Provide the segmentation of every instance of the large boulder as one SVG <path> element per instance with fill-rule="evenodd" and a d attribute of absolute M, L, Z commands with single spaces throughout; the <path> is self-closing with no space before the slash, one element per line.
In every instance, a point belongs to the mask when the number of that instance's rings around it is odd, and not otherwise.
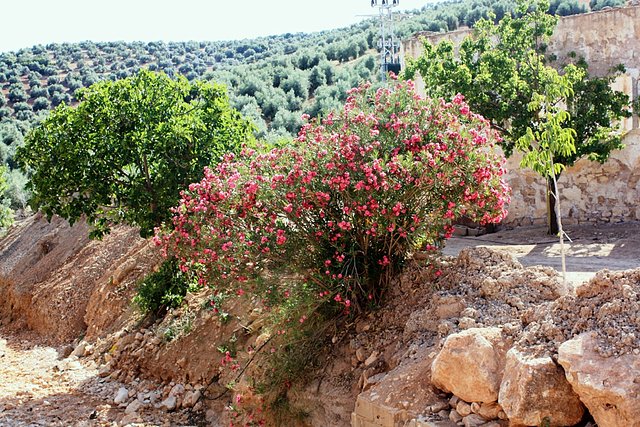
<path fill-rule="evenodd" d="M 617 357 L 603 357 L 596 351 L 597 341 L 595 333 L 586 333 L 562 344 L 559 348 L 559 361 L 566 373 L 566 377 L 574 390 L 588 409 L 599 427 L 633 427 L 640 426 L 640 360 L 640 356 L 629 354 Z"/>
<path fill-rule="evenodd" d="M 505 339 L 500 328 L 473 328 L 448 336 L 442 349 L 433 362 L 431 369 L 433 384 L 444 391 L 452 393 L 468 402 L 493 402 L 497 401 L 505 360 L 505 356 L 510 344 Z"/>
<path fill-rule="evenodd" d="M 551 427 L 560 426 L 571 426 L 577 424 L 582 419 L 584 412 L 584 407 L 579 398 L 573 391 L 565 376 L 564 371 L 549 357 L 534 358 L 522 353 L 514 348 L 507 353 L 504 374 L 500 388 L 498 401 L 513 426 L 530 426 L 547 425 Z"/>

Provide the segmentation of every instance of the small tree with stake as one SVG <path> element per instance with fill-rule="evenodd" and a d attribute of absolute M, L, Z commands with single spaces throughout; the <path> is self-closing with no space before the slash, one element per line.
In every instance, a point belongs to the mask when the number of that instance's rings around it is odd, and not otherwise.
<path fill-rule="evenodd" d="M 528 128 L 526 133 L 517 140 L 516 147 L 525 154 L 520 165 L 530 168 L 546 178 L 549 185 L 548 198 L 554 200 L 547 204 L 555 210 L 560 241 L 563 279 L 566 281 L 566 269 L 564 239 L 565 235 L 563 230 L 557 178 L 565 166 L 554 159 L 562 157 L 566 158 L 576 154 L 575 141 L 576 130 L 566 125 L 570 124 L 570 114 L 558 104 L 557 99 L 565 99 L 572 95 L 571 83 L 572 79 L 579 78 L 580 73 L 578 69 L 561 76 L 554 69 L 548 68 L 541 69 L 539 74 L 545 85 L 544 92 L 534 97 L 529 105 L 530 110 L 537 112 L 538 116 L 536 129 Z"/>

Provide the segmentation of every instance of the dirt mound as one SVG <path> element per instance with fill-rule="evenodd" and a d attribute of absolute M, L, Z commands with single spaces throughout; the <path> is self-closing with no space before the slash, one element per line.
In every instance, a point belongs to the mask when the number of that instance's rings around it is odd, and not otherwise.
<path fill-rule="evenodd" d="M 615 272 L 604 270 L 600 272 L 591 280 L 576 287 L 564 284 L 559 274 L 551 268 L 538 266 L 525 268 L 507 253 L 486 248 L 468 248 L 461 251 L 459 256 L 447 263 L 437 284 L 441 289 L 433 295 L 432 303 L 411 315 L 413 322 L 409 324 L 416 330 L 415 321 L 421 314 L 430 314 L 432 322 L 437 321 L 436 329 L 441 339 L 452 333 L 473 327 L 484 327 L 497 326 L 513 339 L 519 349 L 529 354 L 538 356 L 555 354 L 562 343 L 584 332 L 596 331 L 600 344 L 598 351 L 603 356 L 617 356 L 629 353 L 640 346 L 640 269 Z"/>
<path fill-rule="evenodd" d="M 445 260 L 440 267 L 441 276 L 435 279 L 431 285 L 438 289 L 425 301 L 423 306 L 414 307 L 406 326 L 405 334 L 431 333 L 442 339 L 450 334 L 474 327 L 502 326 L 506 334 L 514 338 L 524 329 L 527 313 L 570 292 L 571 288 L 564 285 L 554 269 L 543 267 L 531 267 L 525 268 L 509 254 L 487 248 L 467 248 L 462 250 L 457 258 Z"/>

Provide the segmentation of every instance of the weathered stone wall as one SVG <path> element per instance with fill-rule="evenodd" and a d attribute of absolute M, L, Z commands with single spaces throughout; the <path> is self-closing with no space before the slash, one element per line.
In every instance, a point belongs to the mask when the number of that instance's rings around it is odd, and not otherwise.
<path fill-rule="evenodd" d="M 613 154 L 604 166 L 584 159 L 563 173 L 559 182 L 561 192 L 562 213 L 567 223 L 600 222 L 613 222 L 640 219 L 640 124 L 637 115 L 620 123 L 626 148 Z M 550 42 L 549 51 L 555 53 L 560 60 L 573 52 L 585 58 L 593 75 L 605 75 L 611 67 L 623 63 L 627 72 L 616 80 L 614 87 L 638 101 L 640 89 L 640 6 L 631 6 L 562 18 Z M 544 224 L 546 220 L 546 189 L 544 180 L 531 171 L 519 168 L 520 156 L 514 155 L 507 161 L 508 180 L 513 189 L 512 201 L 506 223 L 518 225 Z M 402 59 L 408 56 L 416 58 L 422 53 L 422 37 L 434 43 L 446 38 L 458 44 L 471 32 L 468 28 L 444 34 L 421 33 L 403 42 L 401 52 Z M 416 84 L 419 90 L 423 90 L 424 83 L 418 78 Z"/>
<path fill-rule="evenodd" d="M 626 149 L 614 153 L 604 165 L 585 159 L 581 160 L 562 174 L 558 183 L 561 194 L 561 207 L 564 223 L 571 224 L 591 222 L 617 222 L 633 220 L 640 220 L 640 132 L 636 129 L 625 137 Z M 515 154 L 507 161 L 508 181 L 513 188 L 512 202 L 509 208 L 509 215 L 506 222 L 515 225 L 546 224 L 546 182 L 532 171 L 519 168 L 520 156 Z"/>

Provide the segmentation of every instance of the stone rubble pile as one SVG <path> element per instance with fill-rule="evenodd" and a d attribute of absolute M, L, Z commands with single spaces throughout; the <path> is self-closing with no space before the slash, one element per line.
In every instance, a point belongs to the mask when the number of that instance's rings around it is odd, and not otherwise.
<path fill-rule="evenodd" d="M 121 384 L 108 398 L 112 405 L 124 412 L 124 416 L 119 419 L 117 425 L 122 426 L 148 422 L 149 418 L 157 417 L 158 413 L 172 413 L 182 411 L 185 423 L 190 414 L 200 412 L 204 413 L 206 409 L 202 398 L 205 386 L 201 384 L 184 384 L 172 382 L 165 384 L 159 384 L 150 380 L 142 380 L 136 377 L 132 371 L 116 368 L 114 363 L 123 351 L 132 351 L 137 347 L 152 350 L 151 346 L 158 349 L 163 342 L 149 330 L 143 329 L 135 334 L 122 331 L 115 336 L 115 343 L 112 347 L 113 352 L 94 352 L 94 346 L 82 341 L 72 350 L 69 358 L 77 360 L 78 357 L 85 357 L 98 363 L 98 376 L 102 382 L 108 383 Z M 208 414 L 210 421 L 214 421 L 215 414 Z"/>
<path fill-rule="evenodd" d="M 558 277 L 542 270 L 525 269 L 487 249 L 463 250 L 446 280 L 450 281 L 436 297 L 440 299 L 438 331 L 444 339 L 442 347 L 431 365 L 431 381 L 438 388 L 454 395 L 455 408 L 438 415 L 464 426 L 479 426 L 491 421 L 509 420 L 509 426 L 574 426 L 585 420 L 587 410 L 599 427 L 640 426 L 640 273 L 640 269 L 621 272 L 602 271 L 591 280 L 573 290 L 562 285 Z M 487 405 L 498 410 L 494 413 L 479 414 L 479 409 Z"/>

